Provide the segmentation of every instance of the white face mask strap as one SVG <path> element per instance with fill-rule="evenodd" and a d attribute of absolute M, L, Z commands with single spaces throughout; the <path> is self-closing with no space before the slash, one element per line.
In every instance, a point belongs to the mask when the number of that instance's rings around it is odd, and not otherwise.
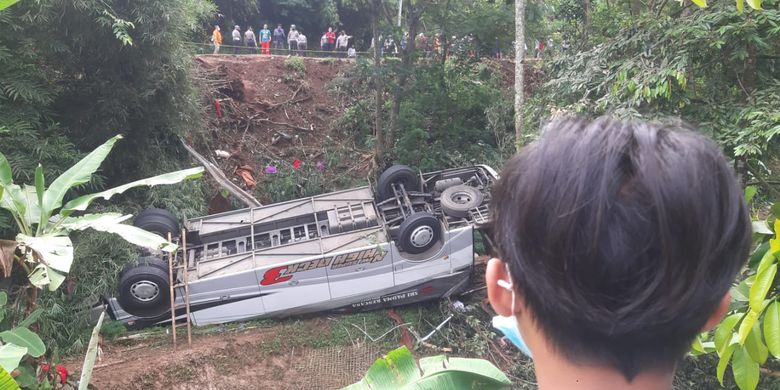
<path fill-rule="evenodd" d="M 509 268 L 507 264 L 505 264 L 506 271 L 509 279 L 508 281 L 501 279 L 497 280 L 497 284 L 501 287 L 508 290 L 512 293 L 512 302 L 511 306 L 512 314 L 513 316 L 515 312 L 515 294 L 513 286 L 513 282 L 511 274 Z"/>

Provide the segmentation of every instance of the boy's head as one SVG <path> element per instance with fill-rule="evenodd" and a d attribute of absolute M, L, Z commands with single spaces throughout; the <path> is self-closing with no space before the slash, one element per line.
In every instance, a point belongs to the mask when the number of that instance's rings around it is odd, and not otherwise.
<path fill-rule="evenodd" d="M 501 262 L 493 261 L 486 274 L 491 302 L 500 315 L 511 316 L 511 294 L 495 285 L 498 279 L 508 279 L 503 264 L 507 264 L 517 297 L 516 312 L 523 336 L 535 331 L 554 354 L 578 366 L 596 366 L 616 369 L 630 382 L 640 371 L 671 370 L 689 349 L 694 336 L 719 322 L 728 307 L 728 289 L 747 257 L 750 243 L 750 222 L 741 190 L 731 169 L 717 146 L 705 137 L 679 126 L 629 122 L 603 118 L 592 121 L 571 119 L 557 121 L 548 126 L 539 139 L 507 162 L 494 191 L 492 237 Z"/>

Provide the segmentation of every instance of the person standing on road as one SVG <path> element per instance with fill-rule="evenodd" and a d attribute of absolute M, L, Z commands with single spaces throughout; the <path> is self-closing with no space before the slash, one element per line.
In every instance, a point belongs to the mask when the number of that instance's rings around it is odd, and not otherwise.
<path fill-rule="evenodd" d="M 334 47 L 336 39 L 336 33 L 334 32 L 332 27 L 328 27 L 328 31 L 325 34 L 326 40 L 327 40 L 326 44 L 327 46 L 323 49 L 326 51 L 330 52 L 334 50 Z"/>
<path fill-rule="evenodd" d="M 278 24 L 277 28 L 273 32 L 273 46 L 275 50 L 284 50 L 284 43 L 286 35 L 283 28 L 281 24 Z"/>
<path fill-rule="evenodd" d="M 294 55 L 297 50 L 297 42 L 299 33 L 296 28 L 297 27 L 293 24 L 292 24 L 288 33 L 287 37 L 289 52 L 290 55 Z"/>
<path fill-rule="evenodd" d="M 220 47 L 222 43 L 222 36 L 221 34 L 219 25 L 215 25 L 213 31 L 211 40 L 214 46 L 214 50 L 213 54 L 218 54 Z"/>
<path fill-rule="evenodd" d="M 351 36 L 346 35 L 346 33 L 342 30 L 340 34 L 336 40 L 336 50 L 343 53 L 338 56 L 342 57 L 346 55 L 346 50 L 347 52 L 349 39 Z"/>
<path fill-rule="evenodd" d="M 256 53 L 257 51 L 257 44 L 256 37 L 251 27 L 250 26 L 244 34 L 245 42 L 245 43 L 249 53 Z"/>
<path fill-rule="evenodd" d="M 261 45 L 261 54 L 270 55 L 271 32 L 268 28 L 268 24 L 264 24 L 262 29 L 259 32 L 259 38 Z"/>
<path fill-rule="evenodd" d="M 301 32 L 303 31 L 299 31 L 297 41 L 297 48 L 300 55 L 305 56 L 307 48 L 307 40 L 306 36 Z"/>
<path fill-rule="evenodd" d="M 240 29 L 239 25 L 235 25 L 232 35 L 233 54 L 237 54 L 236 55 L 240 53 L 241 41 L 241 36 Z"/>

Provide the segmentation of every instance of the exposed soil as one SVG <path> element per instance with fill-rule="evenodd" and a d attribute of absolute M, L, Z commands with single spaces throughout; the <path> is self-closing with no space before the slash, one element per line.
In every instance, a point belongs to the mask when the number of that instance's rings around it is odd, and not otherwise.
<path fill-rule="evenodd" d="M 299 346 L 302 340 L 291 340 L 290 328 L 280 325 L 275 326 L 232 330 L 212 328 L 217 334 L 194 336 L 192 348 L 187 347 L 186 337 L 179 329 L 178 350 L 173 349 L 170 335 L 157 335 L 145 340 L 125 341 L 103 346 L 102 358 L 94 369 L 91 383 L 98 389 L 149 389 L 153 388 L 180 389 L 298 389 L 309 388 L 326 389 L 339 388 L 358 381 L 372 363 L 384 350 L 373 344 L 357 343 L 341 346 L 317 348 Z M 308 338 L 329 337 L 329 320 L 322 318 L 303 320 L 297 332 L 304 332 Z M 75 369 L 81 363 L 77 360 L 66 366 Z"/>
<path fill-rule="evenodd" d="M 228 177 L 250 190 L 263 181 L 262 173 L 267 163 L 290 168 L 295 159 L 314 167 L 323 157 L 325 144 L 351 146 L 346 134 L 333 129 L 333 125 L 346 109 L 330 90 L 330 83 L 343 72 L 348 72 L 354 62 L 340 59 L 295 58 L 283 56 L 197 56 L 196 74 L 208 98 L 208 112 L 211 132 L 200 149 L 202 153 L 213 156 L 217 150 L 228 152 L 218 162 Z M 369 165 L 367 160 L 354 172 L 357 177 L 364 177 Z M 361 155 L 366 151 L 355 151 Z"/>

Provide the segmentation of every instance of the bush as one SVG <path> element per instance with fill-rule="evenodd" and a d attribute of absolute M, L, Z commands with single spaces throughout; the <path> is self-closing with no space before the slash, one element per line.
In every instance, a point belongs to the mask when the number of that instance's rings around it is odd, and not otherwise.
<path fill-rule="evenodd" d="M 303 78 L 306 72 L 305 63 L 302 57 L 292 56 L 284 60 L 284 66 L 288 69 L 294 72 L 299 78 Z"/>

